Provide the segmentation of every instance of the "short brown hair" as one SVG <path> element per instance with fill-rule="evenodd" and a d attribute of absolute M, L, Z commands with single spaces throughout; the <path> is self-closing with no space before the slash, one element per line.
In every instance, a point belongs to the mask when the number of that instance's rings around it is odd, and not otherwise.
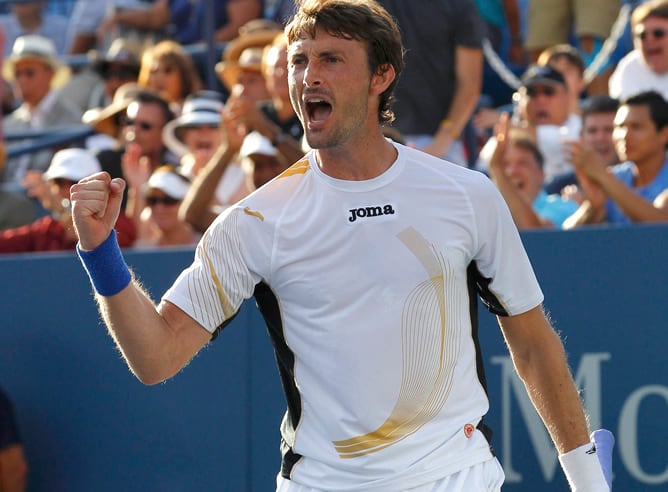
<path fill-rule="evenodd" d="M 378 112 L 379 123 L 388 123 L 394 120 L 394 114 L 391 108 L 393 93 L 404 65 L 404 51 L 398 25 L 389 13 L 374 0 L 302 0 L 299 4 L 299 9 L 285 30 L 289 43 L 293 43 L 305 34 L 314 38 L 317 27 L 321 27 L 329 34 L 340 38 L 361 41 L 366 44 L 369 71 L 373 74 L 383 72 L 389 65 L 395 69 L 396 78 L 380 96 Z"/>

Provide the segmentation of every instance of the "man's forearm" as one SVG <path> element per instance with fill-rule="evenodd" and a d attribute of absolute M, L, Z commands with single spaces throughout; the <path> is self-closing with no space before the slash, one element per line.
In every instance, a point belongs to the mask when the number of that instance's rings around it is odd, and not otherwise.
<path fill-rule="evenodd" d="M 217 215 L 212 211 L 211 205 L 215 197 L 215 193 L 219 183 L 224 173 L 234 156 L 235 152 L 225 145 L 221 145 L 213 155 L 208 163 L 200 171 L 189 188 L 188 192 L 181 205 L 179 211 L 180 218 L 194 227 L 198 231 L 203 233 Z"/>
<path fill-rule="evenodd" d="M 668 211 L 657 207 L 620 181 L 612 173 L 607 173 L 598 180 L 600 185 L 608 195 L 631 221 L 641 223 L 668 222 Z"/>

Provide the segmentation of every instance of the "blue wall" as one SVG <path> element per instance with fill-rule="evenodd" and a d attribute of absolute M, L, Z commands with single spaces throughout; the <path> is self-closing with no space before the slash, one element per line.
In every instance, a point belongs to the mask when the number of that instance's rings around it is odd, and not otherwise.
<path fill-rule="evenodd" d="M 260 316 L 252 303 L 247 303 L 233 323 L 180 374 L 164 384 L 146 388 L 130 374 L 101 323 L 92 300 L 88 281 L 74 254 L 0 256 L 3 295 L 0 302 L 0 383 L 14 400 L 31 470 L 30 491 L 251 491 L 271 491 L 279 464 L 278 429 L 284 402 L 272 354 Z M 614 430 L 618 440 L 614 458 L 616 490 L 666 490 L 668 486 L 668 368 L 666 362 L 668 306 L 664 284 L 668 276 L 668 227 L 636 227 L 632 229 L 591 229 L 582 231 L 525 233 L 524 240 L 546 295 L 546 306 L 565 341 L 570 361 L 595 424 Z M 487 419 L 495 430 L 493 443 L 508 476 L 505 491 L 565 491 L 565 482 L 545 433 L 517 388 L 494 317 L 482 312 L 481 331 L 492 409 Z M 129 252 L 126 258 L 156 299 L 191 260 L 192 251 Z"/>

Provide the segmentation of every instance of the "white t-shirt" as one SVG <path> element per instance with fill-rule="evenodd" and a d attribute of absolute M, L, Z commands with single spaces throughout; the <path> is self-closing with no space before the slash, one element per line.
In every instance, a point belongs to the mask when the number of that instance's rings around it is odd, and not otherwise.
<path fill-rule="evenodd" d="M 641 92 L 653 90 L 659 92 L 664 98 L 668 100 L 668 73 L 660 74 L 653 72 L 643 60 L 641 53 L 637 50 L 633 50 L 621 59 L 609 80 L 609 96 L 622 100 Z"/>
<path fill-rule="evenodd" d="M 270 328 L 288 400 L 288 410 L 282 426 L 283 476 L 302 485 L 328 491 L 387 491 L 416 487 L 491 458 L 488 442 L 475 427 L 489 407 L 477 370 L 469 298 L 474 279 L 500 314 L 520 314 L 540 304 L 544 299 L 504 200 L 486 176 L 397 144 L 398 160 L 382 176 L 364 181 L 340 181 L 321 172 L 312 153 L 219 216 L 198 244 L 194 263 L 181 274 L 164 299 L 177 305 L 212 333 L 235 313 L 261 281 L 262 293 L 256 297 Z"/>

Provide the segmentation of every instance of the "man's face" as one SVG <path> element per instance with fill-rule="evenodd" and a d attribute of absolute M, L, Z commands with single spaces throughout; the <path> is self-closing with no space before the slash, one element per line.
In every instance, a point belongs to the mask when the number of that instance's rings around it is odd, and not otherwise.
<path fill-rule="evenodd" d="M 318 27 L 314 38 L 305 37 L 296 41 L 288 47 L 288 75 L 291 102 L 304 127 L 306 139 L 309 146 L 316 149 L 339 146 L 364 133 L 364 126 L 373 121 L 377 122 L 376 108 L 370 107 L 371 74 L 369 73 L 366 51 L 363 42 L 333 36 Z"/>
<path fill-rule="evenodd" d="M 604 163 L 608 166 L 618 163 L 619 159 L 616 152 L 613 140 L 614 121 L 615 115 L 614 111 L 605 113 L 592 113 L 583 117 L 583 125 L 581 133 L 581 139 L 582 143 L 594 150 L 599 156 Z"/>
<path fill-rule="evenodd" d="M 234 96 L 238 96 L 256 102 L 269 99 L 271 98 L 268 91 L 264 77 L 260 71 L 252 69 L 240 69 L 239 72 L 236 83 L 233 87 L 231 92 Z"/>
<path fill-rule="evenodd" d="M 41 61 L 35 60 L 25 60 L 16 62 L 14 72 L 16 86 L 21 100 L 34 107 L 46 96 L 50 89 L 51 83 L 54 73 L 50 67 Z"/>
<path fill-rule="evenodd" d="M 668 127 L 664 127 L 661 131 L 658 131 L 651 117 L 649 106 L 644 105 L 621 105 L 615 116 L 614 123 L 613 139 L 619 156 L 622 160 L 629 160 L 642 167 L 643 162 L 656 156 L 661 156 L 665 154 L 665 147 L 668 140 Z"/>
<path fill-rule="evenodd" d="M 658 74 L 662 74 L 668 72 L 668 19 L 657 17 L 649 17 L 634 27 L 634 46 L 641 52 L 643 60 L 652 71 Z"/>
<path fill-rule="evenodd" d="M 566 57 L 558 57 L 549 63 L 550 66 L 562 74 L 566 82 L 568 89 L 568 93 L 577 97 L 585 88 L 585 84 L 581 73 L 577 66 L 573 65 Z"/>
<path fill-rule="evenodd" d="M 564 85 L 557 83 L 535 83 L 525 89 L 526 109 L 526 115 L 528 122 L 532 125 L 561 125 L 565 124 L 569 114 L 568 93 Z"/>
<path fill-rule="evenodd" d="M 512 144 L 507 147 L 504 159 L 505 166 L 504 169 L 507 176 L 515 185 L 524 198 L 531 203 L 535 200 L 542 188 L 544 183 L 544 174 L 539 164 L 536 160 L 533 153 L 527 149 Z"/>
<path fill-rule="evenodd" d="M 162 129 L 166 123 L 163 112 L 158 104 L 134 102 L 128 106 L 126 113 L 125 129 L 124 129 L 126 141 L 137 143 L 141 149 L 143 155 L 160 152 L 163 148 L 162 133 Z"/>
<path fill-rule="evenodd" d="M 181 133 L 183 142 L 191 153 L 202 152 L 212 154 L 221 142 L 221 131 L 219 127 L 215 126 L 195 126 L 181 129 Z"/>

